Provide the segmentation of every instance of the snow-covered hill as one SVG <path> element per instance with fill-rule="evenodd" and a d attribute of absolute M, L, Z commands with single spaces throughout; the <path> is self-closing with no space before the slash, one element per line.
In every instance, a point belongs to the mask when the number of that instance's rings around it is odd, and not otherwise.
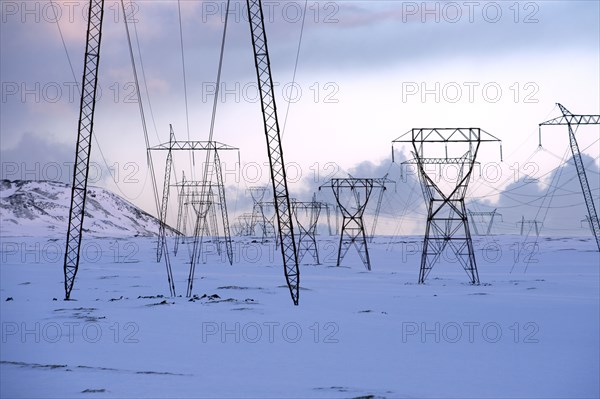
<path fill-rule="evenodd" d="M 70 202 L 71 187 L 65 183 L 45 181 L 2 180 L 0 184 L 0 236 L 66 236 Z M 155 235 L 159 229 L 159 223 L 157 219 L 115 194 L 104 189 L 96 187 L 88 187 L 84 225 L 84 230 L 87 235 L 116 237 L 121 236 L 148 236 Z"/>

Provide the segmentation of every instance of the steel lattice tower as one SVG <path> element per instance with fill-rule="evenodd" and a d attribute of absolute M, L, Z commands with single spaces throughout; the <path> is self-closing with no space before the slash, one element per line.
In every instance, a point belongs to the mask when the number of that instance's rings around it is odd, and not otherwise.
<path fill-rule="evenodd" d="M 307 253 L 311 254 L 316 264 L 320 264 L 317 242 L 316 241 L 316 233 L 318 221 L 323 204 L 317 201 L 314 195 L 312 201 L 308 202 L 294 201 L 292 203 L 293 212 L 298 230 L 298 240 L 297 249 L 298 253 L 297 258 L 300 263 Z"/>
<path fill-rule="evenodd" d="M 172 157 L 173 144 L 176 140 L 172 125 L 169 125 L 170 130 L 169 141 L 165 166 L 165 170 L 163 186 L 163 193 L 159 217 L 160 226 L 159 229 L 159 241 L 157 247 L 157 262 L 160 262 L 163 252 L 167 251 L 166 238 L 166 217 L 167 213 L 170 188 L 170 180 L 173 162 Z"/>
<path fill-rule="evenodd" d="M 172 185 L 172 187 L 179 187 L 178 196 L 178 203 L 179 203 L 177 231 L 181 233 L 178 237 L 184 237 L 185 228 L 188 211 L 191 205 L 207 204 L 210 203 L 210 209 L 205 217 L 210 217 L 210 224 L 210 228 L 205 228 L 199 233 L 213 236 L 217 241 L 219 254 L 221 254 L 221 247 L 218 238 L 218 224 L 216 214 L 216 207 L 222 207 L 222 203 L 219 202 L 219 194 L 212 189 L 218 185 L 215 183 L 206 183 L 198 181 L 194 181 L 182 180 L 182 182 L 177 184 Z M 176 240 L 175 244 L 174 253 L 176 254 L 179 240 Z M 204 192 L 197 190 L 205 188 Z M 218 197 L 216 200 L 214 197 Z"/>
<path fill-rule="evenodd" d="M 70 299 L 70 295 L 78 269 L 79 263 L 87 189 L 95 107 L 102 32 L 102 26 L 104 10 L 104 0 L 90 0 L 83 74 L 78 131 L 69 216 L 64 265 L 64 272 L 65 300 Z"/>
<path fill-rule="evenodd" d="M 205 151 L 209 154 L 208 161 L 212 153 L 214 162 L 216 179 L 219 187 L 219 200 L 223 214 L 224 235 L 227 253 L 230 264 L 233 264 L 233 249 L 228 221 L 223 177 L 221 167 L 216 161 L 220 162 L 218 152 L 223 151 L 240 151 L 235 147 L 215 141 L 178 141 L 174 139 L 174 135 L 172 135 L 169 142 L 148 148 L 148 151 L 167 151 L 167 157 L 165 169 L 165 177 L 163 195 L 163 204 L 168 203 L 170 174 L 172 169 L 172 156 L 168 156 L 174 151 Z M 187 296 L 191 296 L 195 266 L 197 256 L 193 253 L 198 249 L 198 242 L 200 235 L 204 230 L 204 226 L 197 217 L 208 214 L 208 207 L 206 211 L 199 209 L 196 213 L 196 225 L 194 229 L 194 250 L 192 250 L 188 283 Z M 164 248 L 163 253 L 168 254 L 164 229 L 159 236 L 159 243 L 164 242 Z M 210 168 L 208 164 L 203 167 Z M 200 207 L 206 204 L 200 203 Z"/>
<path fill-rule="evenodd" d="M 539 124 L 539 145 L 541 148 L 541 126 L 556 125 L 567 125 L 568 129 L 570 146 L 575 164 L 580 184 L 587 209 L 591 229 L 597 244 L 598 249 L 600 252 L 600 224 L 594 203 L 593 197 L 589 185 L 578 144 L 576 140 L 575 134 L 573 126 L 577 127 L 580 125 L 600 125 L 600 115 L 577 115 L 573 114 L 562 105 L 557 103 L 562 113 L 561 117 L 555 118 Z"/>
<path fill-rule="evenodd" d="M 342 215 L 342 225 L 339 244 L 337 262 L 337 266 L 340 266 L 343 259 L 352 245 L 355 247 L 363 263 L 367 270 L 371 270 L 371 264 L 368 249 L 363 216 L 368 202 L 374 188 L 377 187 L 384 187 L 385 182 L 375 178 L 358 178 L 351 177 L 347 178 L 335 178 L 318 188 L 331 187 Z M 354 208 L 348 205 L 344 205 L 344 198 L 347 198 L 347 194 L 352 195 L 354 200 Z"/>
<path fill-rule="evenodd" d="M 473 212 L 469 210 L 468 211 L 471 221 L 475 235 L 483 235 L 487 236 L 491 235 L 491 230 L 493 225 L 494 219 L 498 216 L 502 221 L 502 214 L 498 213 L 496 208 L 492 211 L 486 212 Z M 475 218 L 477 216 L 481 217 L 482 220 L 485 215 L 490 217 L 485 233 L 481 233 L 478 231 L 477 224 Z"/>
<path fill-rule="evenodd" d="M 263 10 L 261 0 L 247 0 L 249 19 L 260 97 L 270 165 L 274 199 L 285 275 L 294 305 L 298 304 L 299 299 L 300 279 L 289 196 L 277 113 L 267 40 L 265 31 Z"/>
<path fill-rule="evenodd" d="M 174 246 L 174 255 L 177 256 L 178 248 L 180 240 L 182 241 L 186 234 L 186 227 L 187 213 L 188 207 L 185 203 L 184 198 L 186 194 L 186 181 L 185 174 L 186 173 L 182 172 L 182 180 L 179 185 L 180 189 L 178 193 L 178 212 L 176 228 L 178 235 L 176 238 Z"/>
<path fill-rule="evenodd" d="M 196 214 L 197 225 L 200 229 L 196 229 L 197 234 L 194 239 L 199 241 L 194 243 L 194 249 L 191 254 L 191 263 L 194 267 L 190 267 L 188 282 L 193 281 L 193 275 L 195 271 L 195 265 L 200 258 L 202 251 L 204 232 L 207 228 L 208 218 L 208 214 L 213 204 L 213 202 L 209 200 L 202 200 L 200 195 L 196 198 L 192 197 L 192 199 L 186 202 L 187 205 L 191 205 Z M 188 291 L 187 296 L 191 297 L 190 289 L 190 285 L 188 285 Z"/>
<path fill-rule="evenodd" d="M 465 204 L 465 196 L 479 149 L 482 142 L 501 142 L 497 138 L 479 128 L 441 128 L 437 129 L 413 129 L 396 139 L 392 143 L 412 143 L 414 159 L 405 163 L 413 163 L 417 165 L 419 175 L 428 213 L 418 282 L 422 284 L 447 247 L 450 247 L 468 275 L 472 284 L 479 284 L 479 278 Z M 455 165 L 459 168 L 455 185 L 449 189 L 443 189 L 426 170 L 425 165 Z M 441 145 L 444 152 L 444 157 L 434 158 L 425 156 L 424 149 L 433 150 Z M 449 143 L 457 147 L 460 143 L 463 147 L 459 153 L 463 156 L 449 157 L 448 148 Z"/>
<path fill-rule="evenodd" d="M 210 182 L 206 183 L 201 181 L 186 180 L 184 174 L 181 183 L 171 185 L 171 187 L 179 188 L 178 193 L 178 206 L 177 227 L 178 237 L 182 238 L 186 236 L 186 221 L 188 216 L 188 212 L 191 202 L 186 202 L 189 197 L 200 197 L 203 191 L 197 191 L 198 188 L 205 188 L 204 196 L 206 201 L 210 201 L 212 205 L 210 215 L 213 235 L 218 238 L 218 224 L 216 214 L 217 205 L 221 210 L 221 214 L 227 213 L 227 208 L 223 209 L 224 205 L 226 207 L 222 201 L 224 198 L 220 183 Z M 174 253 L 177 254 L 180 239 L 175 241 Z M 222 218 L 224 232 L 226 224 L 228 227 L 228 219 Z M 221 252 L 221 242 L 217 239 L 219 255 Z M 208 231 L 204 228 L 203 232 Z M 216 195 L 217 199 L 213 199 Z"/>
<path fill-rule="evenodd" d="M 246 214 L 239 215 L 235 227 L 237 231 L 236 234 L 240 236 L 251 236 L 253 232 L 253 224 L 252 226 L 253 215 L 249 213 L 244 213 Z"/>
<path fill-rule="evenodd" d="M 520 235 L 523 236 L 524 234 L 524 226 L 528 226 L 530 232 L 532 227 L 535 229 L 536 237 L 539 237 L 540 231 L 540 227 L 544 224 L 540 221 L 536 220 L 525 220 L 525 219 L 523 215 L 521 221 L 517 222 L 518 227 L 520 224 Z"/>
<path fill-rule="evenodd" d="M 262 237 L 262 243 L 266 242 L 268 232 L 267 231 L 267 225 L 268 223 L 264 211 L 263 200 L 268 188 L 263 186 L 258 187 L 249 187 L 246 191 L 250 193 L 250 195 L 253 201 L 252 222 L 251 221 L 253 230 L 258 225 L 260 225 Z"/>

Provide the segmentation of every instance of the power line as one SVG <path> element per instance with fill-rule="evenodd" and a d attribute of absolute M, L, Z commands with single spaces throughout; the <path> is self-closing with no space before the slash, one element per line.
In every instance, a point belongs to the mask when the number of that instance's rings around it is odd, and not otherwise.
<path fill-rule="evenodd" d="M 119 185 L 118 180 L 112 172 L 101 146 L 97 135 L 92 135 L 107 171 L 108 172 L 118 191 L 129 200 L 135 200 L 141 196 L 144 190 L 144 188 L 147 182 L 148 174 L 146 174 L 142 188 L 136 196 L 129 196 L 123 191 Z M 81 96 L 81 90 L 79 82 L 74 71 L 73 65 L 63 35 L 59 20 L 56 14 L 56 10 L 54 6 L 53 0 L 50 0 L 51 7 L 53 11 L 56 24 L 67 60 L 76 86 L 79 96 Z"/>
<path fill-rule="evenodd" d="M 294 90 L 295 83 L 296 79 L 296 75 L 299 58 L 305 23 L 305 20 L 308 0 L 305 1 L 302 20 L 299 40 L 296 54 L 296 58 L 294 68 L 292 80 L 291 90 Z M 284 136 L 285 134 L 287 123 L 291 102 L 292 101 L 288 101 L 284 121 L 283 127 L 281 135 Z"/>
<path fill-rule="evenodd" d="M 186 72 L 184 50 L 183 33 L 182 29 L 181 7 L 180 0 L 177 1 L 178 9 L 179 32 L 180 40 L 181 54 L 182 68 L 183 78 L 184 92 L 185 110 L 186 118 L 187 140 L 190 141 L 190 128 L 189 119 L 188 102 L 187 87 Z M 195 164 L 193 156 L 193 151 L 189 155 L 190 163 L 190 167 L 192 175 L 192 179 L 194 179 L 194 171 L 193 164 Z"/>

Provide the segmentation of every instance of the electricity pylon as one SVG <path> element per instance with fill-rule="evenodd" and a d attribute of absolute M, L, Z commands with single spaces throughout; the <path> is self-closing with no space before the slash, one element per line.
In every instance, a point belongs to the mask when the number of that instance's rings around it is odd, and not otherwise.
<path fill-rule="evenodd" d="M 172 166 L 172 156 L 168 156 L 174 151 L 207 151 L 207 164 L 204 165 L 206 178 L 208 179 L 208 171 L 213 165 L 216 177 L 216 184 L 219 190 L 219 202 L 221 205 L 223 221 L 225 243 L 228 257 L 230 264 L 233 264 L 233 249 L 227 212 L 223 176 L 220 163 L 219 152 L 224 151 L 240 151 L 235 147 L 215 141 L 176 141 L 173 134 L 168 142 L 146 149 L 149 151 L 167 151 L 167 157 L 165 169 L 165 175 L 163 195 L 163 204 L 167 204 L 170 191 L 169 183 Z M 194 246 L 191 254 L 190 269 L 188 281 L 187 297 L 191 296 L 196 261 L 197 257 L 195 253 L 197 250 L 201 232 L 204 232 L 204 224 L 200 229 L 200 223 L 197 222 L 194 231 Z M 165 236 L 164 229 L 159 237 L 159 243 L 165 243 L 163 253 L 168 254 Z M 196 221 L 198 222 L 200 217 L 208 214 L 208 208 L 205 210 L 197 209 L 196 216 Z M 200 207 L 204 206 L 210 206 L 204 201 L 196 205 Z M 202 182 L 203 185 L 208 182 Z"/>
<path fill-rule="evenodd" d="M 523 215 L 521 221 L 517 222 L 517 225 L 520 225 L 520 235 L 523 236 L 524 234 L 524 226 L 527 225 L 528 227 L 528 231 L 531 231 L 532 226 L 535 229 L 536 237 L 539 237 L 540 231 L 543 224 L 541 221 L 535 220 L 525 220 L 524 216 Z"/>
<path fill-rule="evenodd" d="M 428 213 L 418 283 L 423 284 L 434 265 L 440 258 L 448 245 L 467 273 L 472 284 L 479 284 L 479 278 L 465 204 L 465 196 L 481 143 L 486 142 L 501 142 L 498 138 L 478 128 L 448 128 L 428 129 L 421 128 L 411 130 L 394 140 L 393 143 L 412 143 L 414 160 L 404 162 L 417 164 L 423 194 L 427 205 Z M 456 182 L 447 182 L 450 187 L 442 188 L 425 169 L 425 165 L 457 165 L 458 171 Z M 442 153 L 443 157 L 425 157 L 424 147 L 428 147 L 428 153 Z M 448 144 L 453 146 L 453 156 L 449 156 Z"/>
<path fill-rule="evenodd" d="M 263 200 L 268 188 L 264 186 L 258 186 L 256 187 L 249 187 L 246 191 L 250 193 L 250 195 L 253 201 L 252 222 L 253 230 L 258 225 L 260 226 L 262 237 L 262 243 L 266 242 L 268 232 L 267 231 L 267 222 L 266 217 L 264 211 Z"/>
<path fill-rule="evenodd" d="M 64 275 L 65 299 L 69 301 L 71 291 L 73 287 L 76 274 L 78 270 L 87 192 L 87 188 L 96 98 L 98 70 L 100 58 L 100 53 L 104 7 L 104 0 L 90 0 L 88 15 L 88 21 L 84 62 L 78 131 L 69 216 L 64 265 Z"/>
<path fill-rule="evenodd" d="M 187 201 L 186 204 L 191 205 L 196 214 L 196 220 L 199 221 L 200 231 L 196 230 L 197 234 L 194 238 L 199 241 L 194 243 L 194 249 L 191 254 L 191 264 L 195 265 L 198 259 L 200 259 L 203 243 L 204 232 L 207 228 L 207 222 L 208 214 L 213 204 L 213 202 L 209 200 L 203 200 L 201 194 L 197 197 Z M 190 267 L 190 274 L 187 281 L 193 280 L 193 274 L 194 269 Z M 188 297 L 190 296 L 188 291 Z"/>
<path fill-rule="evenodd" d="M 385 182 L 375 178 L 359 178 L 350 177 L 346 178 L 334 178 L 320 187 L 319 190 L 324 187 L 331 187 L 342 215 L 342 226 L 340 236 L 340 241 L 338 251 L 337 266 L 340 266 L 341 263 L 351 246 L 355 247 L 363 263 L 367 270 L 371 270 L 371 264 L 368 249 L 363 216 L 369 199 L 374 188 L 383 188 Z M 347 203 L 347 195 L 353 196 L 354 202 L 353 206 Z"/>
<path fill-rule="evenodd" d="M 311 202 L 294 201 L 292 203 L 293 213 L 295 217 L 298 230 L 298 240 L 297 249 L 298 253 L 297 258 L 300 263 L 307 253 L 311 254 L 316 264 L 320 264 L 317 242 L 316 241 L 316 232 L 319 216 L 322 208 L 322 204 L 316 200 L 316 196 L 314 196 Z"/>
<path fill-rule="evenodd" d="M 298 305 L 300 284 L 300 278 L 289 196 L 277 113 L 267 40 L 264 23 L 262 4 L 260 0 L 247 0 L 249 19 L 258 84 L 259 88 L 265 133 L 267 141 L 267 146 L 270 165 L 274 199 L 285 275 L 287 283 L 294 305 Z"/>
<path fill-rule="evenodd" d="M 174 248 L 174 255 L 177 256 L 178 248 L 180 240 L 182 241 L 186 236 L 186 231 L 188 207 L 185 203 L 184 198 L 186 194 L 186 181 L 185 174 L 186 173 L 182 172 L 182 180 L 180 184 L 180 190 L 178 193 L 178 212 L 176 230 L 178 232 L 178 236 L 176 238 Z"/>
<path fill-rule="evenodd" d="M 177 231 L 180 233 L 175 241 L 174 254 L 177 254 L 179 242 L 179 237 L 185 237 L 185 229 L 188 212 L 189 207 L 193 205 L 197 208 L 200 206 L 210 204 L 210 207 L 204 217 L 210 217 L 209 222 L 203 220 L 203 230 L 199 233 L 213 236 L 217 241 L 217 252 L 221 255 L 221 243 L 218 237 L 218 224 L 216 214 L 216 210 L 217 206 L 222 209 L 223 205 L 220 201 L 220 198 L 215 199 L 214 197 L 219 195 L 213 190 L 217 185 L 217 183 L 206 183 L 198 181 L 187 181 L 184 176 L 182 182 L 173 185 L 171 186 L 181 188 L 178 192 L 178 201 L 179 205 L 177 221 Z M 207 189 L 203 191 L 197 191 L 203 188 Z"/>
<path fill-rule="evenodd" d="M 487 236 L 491 235 L 492 228 L 495 217 L 499 217 L 503 222 L 502 214 L 497 213 L 497 209 L 492 210 L 494 211 L 473 212 L 469 210 L 468 211 L 471 221 L 475 235 L 483 235 Z M 485 233 L 480 233 L 477 227 L 477 223 L 475 219 L 477 215 L 483 222 L 483 217 L 487 216 L 490 217 Z"/>
<path fill-rule="evenodd" d="M 169 145 L 167 151 L 167 156 L 165 166 L 163 189 L 163 193 L 159 216 L 159 241 L 157 247 L 157 262 L 161 261 L 163 250 L 167 251 L 166 238 L 166 218 L 170 188 L 170 180 L 173 161 L 172 160 L 172 156 L 173 144 L 176 140 L 172 125 L 169 125 L 170 130 L 169 141 Z"/>
<path fill-rule="evenodd" d="M 253 215 L 250 213 L 245 213 L 237 216 L 237 222 L 235 228 L 237 231 L 237 235 L 242 236 L 252 236 L 253 232 L 253 224 L 252 226 Z"/>
<path fill-rule="evenodd" d="M 218 202 L 221 206 L 222 213 L 223 229 L 227 253 L 230 264 L 233 264 L 233 250 L 227 211 L 223 176 L 220 163 L 219 152 L 224 151 L 240 151 L 237 147 L 232 146 L 215 141 L 176 141 L 172 128 L 169 142 L 148 148 L 148 151 L 167 151 L 167 157 L 165 167 L 165 173 L 163 195 L 161 211 L 161 226 L 166 223 L 166 206 L 170 192 L 170 177 L 173 163 L 172 156 L 172 151 L 206 151 L 213 156 L 212 163 L 203 166 L 212 170 L 213 165 L 216 177 L 216 186 L 218 190 L 219 197 Z M 164 250 L 157 251 L 157 258 L 160 262 L 160 255 L 167 250 L 165 235 L 165 229 L 159 230 L 159 243 L 164 242 Z M 209 212 L 197 211 L 196 215 L 203 215 Z M 194 239 L 197 240 L 196 233 L 194 231 Z M 207 184 L 206 182 L 194 183 L 197 184 Z M 164 216 L 162 210 L 164 207 Z M 189 185 L 193 183 L 186 183 Z"/>
<path fill-rule="evenodd" d="M 588 212 L 590 227 L 596 241 L 599 252 L 600 250 L 600 225 L 593 198 L 589 185 L 578 144 L 576 140 L 574 128 L 577 129 L 579 125 L 600 125 L 600 115 L 577 115 L 573 114 L 562 105 L 557 103 L 558 106 L 561 111 L 562 116 L 547 121 L 539 124 L 539 147 L 541 147 L 541 126 L 556 125 L 567 125 L 569 137 L 570 146 L 575 164 L 585 202 Z"/>

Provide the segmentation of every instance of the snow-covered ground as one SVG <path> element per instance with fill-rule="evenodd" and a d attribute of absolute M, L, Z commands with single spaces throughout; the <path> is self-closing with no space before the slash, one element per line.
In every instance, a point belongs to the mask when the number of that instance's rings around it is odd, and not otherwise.
<path fill-rule="evenodd" d="M 532 244 L 522 245 L 522 236 L 476 237 L 476 247 L 481 285 L 472 287 L 460 266 L 450 261 L 437 264 L 425 285 L 417 285 L 420 237 L 378 237 L 370 247 L 373 269 L 368 273 L 351 250 L 341 267 L 335 267 L 337 237 L 320 236 L 322 265 L 302 265 L 300 306 L 294 307 L 284 283 L 280 254 L 271 243 L 263 245 L 237 237 L 235 244 L 236 261 L 232 267 L 208 247 L 196 273 L 195 293 L 199 298 L 191 302 L 184 297 L 169 298 L 164 263 L 156 263 L 155 238 L 112 239 L 86 238 L 83 244 L 84 252 L 71 301 L 63 301 L 62 253 L 64 240 L 1 237 L 1 337 L 0 392 L 3 397 L 355 397 L 524 397 L 596 398 L 600 396 L 599 292 L 600 280 L 600 258 L 592 238 L 540 237 L 536 250 Z M 187 273 L 185 246 L 178 257 L 172 257 L 178 295 L 185 294 Z"/>

